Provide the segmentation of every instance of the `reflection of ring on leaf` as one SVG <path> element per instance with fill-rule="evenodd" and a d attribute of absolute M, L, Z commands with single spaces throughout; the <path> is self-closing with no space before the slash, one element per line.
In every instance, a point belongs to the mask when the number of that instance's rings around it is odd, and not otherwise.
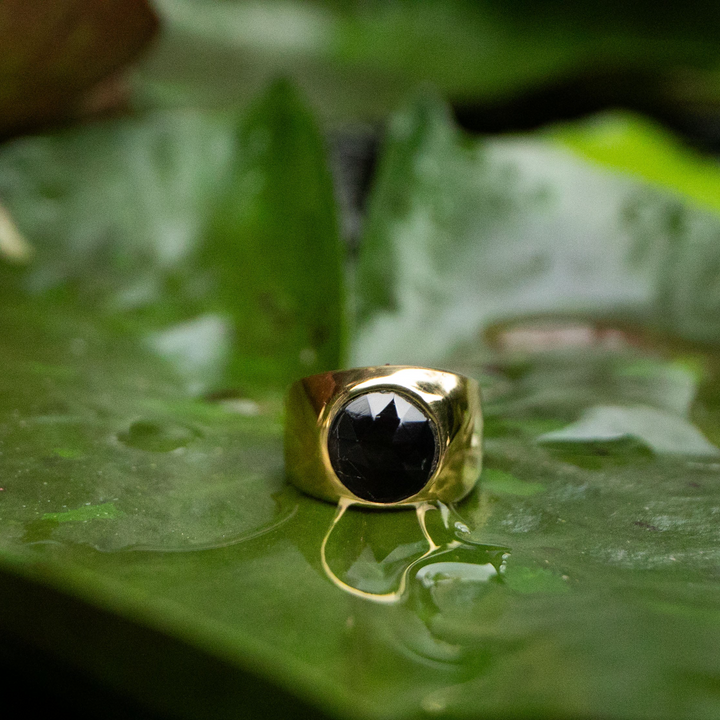
<path fill-rule="evenodd" d="M 361 506 L 356 510 L 362 522 L 361 533 L 356 531 L 355 542 L 347 543 L 347 532 L 336 541 L 334 559 L 328 551 L 331 537 L 351 512 L 354 501 L 341 498 L 335 516 L 323 539 L 320 552 L 321 565 L 328 579 L 340 589 L 362 599 L 385 604 L 403 601 L 414 580 L 426 591 L 441 585 L 473 585 L 484 584 L 497 578 L 507 556 L 508 548 L 482 544 L 470 538 L 467 526 L 461 521 L 453 508 L 439 501 L 416 504 L 417 529 L 421 533 L 422 541 L 416 543 L 408 533 L 408 525 L 403 523 L 407 515 L 394 518 L 391 531 L 376 524 L 389 516 Z"/>
<path fill-rule="evenodd" d="M 290 481 L 309 495 L 335 502 L 341 500 L 374 507 L 414 506 L 428 501 L 457 502 L 473 489 L 480 471 L 481 455 L 481 418 L 479 390 L 475 381 L 454 373 L 407 366 L 380 366 L 319 374 L 296 382 L 290 389 L 287 401 L 285 441 L 286 468 Z"/>

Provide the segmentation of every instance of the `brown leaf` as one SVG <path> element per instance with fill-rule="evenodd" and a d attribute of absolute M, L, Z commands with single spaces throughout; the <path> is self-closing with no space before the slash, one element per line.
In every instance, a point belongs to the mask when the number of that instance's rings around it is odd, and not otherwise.
<path fill-rule="evenodd" d="M 83 113 L 86 94 L 103 79 L 116 72 L 136 56 L 157 31 L 158 21 L 147 0 L 3 0 L 0 4 L 0 138 L 13 134 L 75 117 Z"/>

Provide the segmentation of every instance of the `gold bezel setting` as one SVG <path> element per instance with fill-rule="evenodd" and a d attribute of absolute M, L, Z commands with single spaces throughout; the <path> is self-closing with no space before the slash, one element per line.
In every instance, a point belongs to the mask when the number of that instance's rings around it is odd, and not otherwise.
<path fill-rule="evenodd" d="M 287 474 L 292 483 L 301 490 L 315 497 L 334 502 L 345 499 L 367 507 L 390 508 L 415 505 L 432 500 L 455 502 L 466 496 L 474 486 L 480 471 L 481 457 L 481 416 L 479 390 L 476 381 L 454 373 L 421 367 L 388 365 L 326 373 L 305 378 L 293 384 L 288 393 L 286 406 L 285 453 Z M 330 429 L 339 412 L 355 398 L 370 392 L 394 392 L 420 407 L 430 420 L 436 440 L 435 465 L 425 486 L 418 492 L 397 502 L 374 502 L 358 497 L 345 486 L 334 471 L 328 448 Z"/>

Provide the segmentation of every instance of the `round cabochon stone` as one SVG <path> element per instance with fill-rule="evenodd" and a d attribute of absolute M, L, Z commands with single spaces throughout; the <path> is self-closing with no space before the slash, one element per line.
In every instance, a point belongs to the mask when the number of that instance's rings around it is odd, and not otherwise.
<path fill-rule="evenodd" d="M 434 422 L 419 405 L 396 392 L 383 390 L 370 392 L 354 397 L 337 413 L 330 430 L 328 449 L 332 466 L 341 482 L 356 496 L 370 502 L 385 503 L 398 502 L 414 495 L 424 488 L 435 469 L 438 452 L 437 434 Z"/>

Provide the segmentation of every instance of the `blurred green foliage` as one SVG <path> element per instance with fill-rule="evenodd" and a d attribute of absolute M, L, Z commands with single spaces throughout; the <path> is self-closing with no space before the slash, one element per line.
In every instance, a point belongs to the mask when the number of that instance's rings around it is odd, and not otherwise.
<path fill-rule="evenodd" d="M 715 33 L 720 17 L 716 4 L 698 1 L 683 4 L 609 1 L 600 4 L 485 0 L 408 0 L 397 2 L 336 1 L 302 2 L 275 1 L 260 3 L 231 0 L 162 0 L 157 4 L 166 24 L 159 42 L 137 77 L 136 91 L 149 102 L 214 104 L 243 103 L 278 72 L 291 74 L 324 117 L 336 120 L 383 119 L 419 81 L 431 83 L 455 101 L 497 103 L 567 78 L 607 74 L 610 82 L 621 85 L 642 74 L 649 81 L 631 84 L 635 93 L 668 95 L 670 102 L 718 99 L 718 85 L 712 74 L 720 70 Z"/>

